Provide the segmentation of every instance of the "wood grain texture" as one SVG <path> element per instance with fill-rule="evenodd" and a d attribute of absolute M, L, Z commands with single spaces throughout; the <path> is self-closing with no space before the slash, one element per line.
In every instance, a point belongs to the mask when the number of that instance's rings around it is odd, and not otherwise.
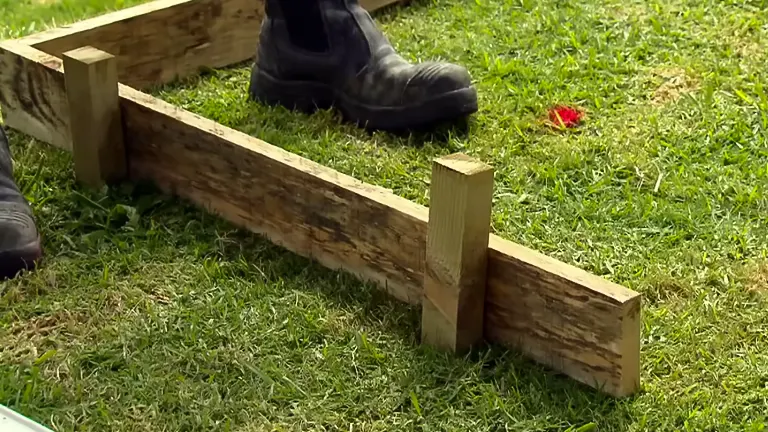
<path fill-rule="evenodd" d="M 121 83 L 137 88 L 147 88 L 198 73 L 204 67 L 217 68 L 248 60 L 256 51 L 259 27 L 263 16 L 263 1 L 255 0 L 160 0 L 77 23 L 68 27 L 51 30 L 22 39 L 27 44 L 58 57 L 67 51 L 89 45 L 114 55 L 118 58 L 118 75 Z"/>
<path fill-rule="evenodd" d="M 123 179 L 127 172 L 118 90 L 117 68 L 115 56 L 91 47 L 84 47 L 64 53 L 65 82 L 70 112 L 70 129 L 76 178 L 82 183 L 95 188 Z"/>
<path fill-rule="evenodd" d="M 624 396 L 634 393 L 639 387 L 640 320 L 641 298 L 637 293 L 519 245 L 491 236 L 486 304 L 486 337 L 491 341 L 515 347 L 536 360 L 568 375 L 577 380 L 616 396 Z"/>
<path fill-rule="evenodd" d="M 124 88 L 122 108 L 126 126 L 126 137 L 132 178 L 152 180 L 165 191 L 184 197 L 229 220 L 260 234 L 298 254 L 312 258 L 330 268 L 347 270 L 363 279 L 376 282 L 399 300 L 418 304 L 421 294 L 421 271 L 423 267 L 423 237 L 414 236 L 426 219 L 426 210 L 381 188 L 369 185 L 246 135 L 232 130 L 143 94 Z"/>
<path fill-rule="evenodd" d="M 313 257 L 328 267 L 345 269 L 377 284 L 398 298 L 415 304 L 421 301 L 425 264 L 428 212 L 426 208 L 255 139 L 172 106 L 120 84 L 120 94 L 131 177 L 152 180 L 162 188 L 187 199 L 300 254 Z M 639 387 L 640 321 L 641 299 L 640 294 L 491 234 L 489 242 L 485 313 L 485 335 L 490 341 L 510 346 L 566 375 L 618 397 L 634 393 Z M 0 43 L 0 60 L 11 69 L 0 69 L 0 100 L 11 101 L 17 110 L 14 124 L 45 134 L 55 134 L 43 126 L 69 125 L 61 62 L 30 47 L 8 49 Z"/>
<path fill-rule="evenodd" d="M 25 45 L 12 41 L 0 42 L 0 105 L 5 124 L 10 127 L 42 141 L 63 149 L 71 150 L 71 142 L 69 130 L 69 112 L 64 79 L 62 60 Z"/>
<path fill-rule="evenodd" d="M 19 41 L 52 55 L 59 57 L 65 52 L 84 46 L 92 46 L 115 55 L 118 59 L 118 75 L 121 83 L 139 89 L 144 89 L 196 74 L 203 68 L 219 68 L 249 61 L 256 53 L 261 24 L 264 14 L 264 0 L 159 0 L 82 21 L 69 26 L 54 29 L 25 37 Z M 364 0 L 360 3 L 370 11 L 396 3 L 401 0 Z"/>
<path fill-rule="evenodd" d="M 465 352 L 483 341 L 484 308 L 488 249 L 493 191 L 493 168 L 463 154 L 454 154 L 434 160 L 432 170 L 423 298 L 422 303 L 422 343 L 453 352 Z"/>

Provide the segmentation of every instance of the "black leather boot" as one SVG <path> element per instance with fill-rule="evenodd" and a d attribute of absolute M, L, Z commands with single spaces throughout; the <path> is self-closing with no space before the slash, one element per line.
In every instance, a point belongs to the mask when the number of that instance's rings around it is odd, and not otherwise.
<path fill-rule="evenodd" d="M 453 64 L 432 62 L 415 65 L 410 64 L 397 54 L 387 39 L 377 28 L 370 15 L 354 0 L 267 0 L 267 16 L 262 24 L 259 48 L 251 79 L 250 92 L 252 98 L 267 104 L 277 104 L 306 111 L 336 106 L 348 120 L 370 129 L 398 130 L 416 128 L 467 116 L 477 111 L 477 92 L 466 69 Z M 314 10 L 316 17 L 307 16 Z"/>
<path fill-rule="evenodd" d="M 24 270 L 33 270 L 42 254 L 40 239 L 31 208 L 28 204 L 15 183 L 13 176 L 12 163 L 6 134 L 0 126 L 0 280 L 14 277 Z"/>

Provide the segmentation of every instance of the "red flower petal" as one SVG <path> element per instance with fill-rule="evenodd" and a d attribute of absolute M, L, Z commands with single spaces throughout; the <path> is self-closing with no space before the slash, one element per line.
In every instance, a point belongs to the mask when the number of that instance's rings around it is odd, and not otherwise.
<path fill-rule="evenodd" d="M 580 123 L 583 117 L 583 113 L 577 109 L 565 106 L 557 106 L 549 110 L 549 118 L 551 122 L 561 127 L 571 128 L 574 127 Z"/>

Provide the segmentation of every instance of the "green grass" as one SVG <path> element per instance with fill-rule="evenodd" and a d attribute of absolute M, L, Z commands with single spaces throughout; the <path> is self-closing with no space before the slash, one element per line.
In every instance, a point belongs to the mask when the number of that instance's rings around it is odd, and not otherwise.
<path fill-rule="evenodd" d="M 384 12 L 376 17 L 400 52 L 410 59 L 444 58 L 468 66 L 478 85 L 482 107 L 465 134 L 455 130 L 408 137 L 367 133 L 340 122 L 332 111 L 307 116 L 246 101 L 247 67 L 219 71 L 154 91 L 166 100 L 426 205 L 431 158 L 460 150 L 492 164 L 497 169 L 493 228 L 496 233 L 644 293 L 641 394 L 614 401 L 495 346 L 460 359 L 433 352 L 417 345 L 419 311 L 387 299 L 374 288 L 312 264 L 198 210 L 137 185 L 95 194 L 73 184 L 70 157 L 17 134 L 11 135 L 20 186 L 36 207 L 48 257 L 41 270 L 0 286 L 0 402 L 59 430 L 305 430 L 636 431 L 762 431 L 768 421 L 767 197 L 768 175 L 768 76 L 765 71 L 768 18 L 764 2 L 700 0 L 559 2 L 552 0 L 442 0 Z M 107 1 L 68 1 L 54 7 L 0 0 L 5 36 L 28 33 L 55 18 L 58 23 L 124 4 Z M 552 131 L 540 124 L 547 107 L 559 103 L 582 105 L 590 115 L 582 128 L 565 132 Z"/>

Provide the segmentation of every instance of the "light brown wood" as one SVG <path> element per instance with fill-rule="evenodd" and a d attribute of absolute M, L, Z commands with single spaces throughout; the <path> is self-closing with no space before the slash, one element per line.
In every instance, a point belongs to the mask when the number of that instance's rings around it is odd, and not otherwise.
<path fill-rule="evenodd" d="M 564 373 L 577 380 L 616 396 L 627 396 L 639 390 L 640 376 L 640 320 L 641 298 L 638 293 L 519 245 L 491 236 L 486 301 L 485 334 L 490 341 L 517 348 L 533 359 Z"/>
<path fill-rule="evenodd" d="M 423 267 L 423 237 L 412 236 L 426 218 L 426 209 L 377 187 L 371 186 L 281 149 L 128 88 L 122 88 L 121 92 L 131 179 L 151 180 L 164 190 L 188 199 L 229 220 L 260 234 L 296 253 L 316 260 L 329 268 L 346 270 L 366 280 L 375 282 L 399 300 L 418 304 L 421 294 L 421 271 Z"/>
<path fill-rule="evenodd" d="M 243 227 L 259 233 L 297 253 L 315 258 L 327 267 L 343 269 L 374 282 L 399 299 L 417 305 L 421 300 L 424 281 L 428 210 L 383 189 L 366 184 L 288 152 L 121 85 L 119 85 L 130 176 L 135 179 L 146 179 Z M 639 387 L 640 322 L 641 296 L 636 292 L 506 240 L 490 234 L 485 309 L 485 336 L 489 341 L 513 347 L 557 371 L 616 396 L 632 395 Z M 22 126 L 50 137 L 61 135 L 56 125 L 63 123 L 66 131 L 69 119 L 61 62 L 30 47 L 19 49 L 0 44 L 0 61 L 11 69 L 0 68 L 0 100 L 14 101 L 16 120 L 12 127 Z"/>
<path fill-rule="evenodd" d="M 118 75 L 121 83 L 139 89 L 145 89 L 197 74 L 201 69 L 226 67 L 251 60 L 256 54 L 261 24 L 264 14 L 264 0 L 158 0 L 75 23 L 70 26 L 54 29 L 25 37 L 20 41 L 59 58 L 64 52 L 84 46 L 93 46 L 118 57 Z M 399 0 L 365 0 L 360 3 L 371 11 L 399 2 Z"/>
<path fill-rule="evenodd" d="M 70 134 L 72 138 L 73 157 L 76 177 L 83 184 L 97 188 L 123 179 L 127 172 L 119 101 L 116 58 L 110 54 L 92 47 L 85 47 L 64 53 L 65 82 L 70 112 Z"/>
<path fill-rule="evenodd" d="M 71 141 L 69 133 L 69 112 L 66 95 L 62 61 L 35 49 L 13 41 L 0 42 L 0 108 L 6 125 L 41 141 L 65 149 L 71 149 Z"/>
<path fill-rule="evenodd" d="M 453 352 L 465 352 L 483 341 L 483 324 L 488 248 L 493 190 L 493 168 L 463 154 L 454 154 L 434 160 L 432 171 L 424 285 L 424 297 L 422 303 L 422 343 Z"/>
<path fill-rule="evenodd" d="M 216 68 L 242 62 L 252 58 L 256 51 L 260 24 L 263 16 L 263 0 L 159 0 L 73 24 L 67 27 L 55 29 L 22 39 L 27 44 L 58 57 L 65 52 L 84 46 L 91 46 L 113 54 L 118 58 L 118 75 L 121 83 L 138 88 L 148 88 L 199 73 L 201 68 Z"/>

